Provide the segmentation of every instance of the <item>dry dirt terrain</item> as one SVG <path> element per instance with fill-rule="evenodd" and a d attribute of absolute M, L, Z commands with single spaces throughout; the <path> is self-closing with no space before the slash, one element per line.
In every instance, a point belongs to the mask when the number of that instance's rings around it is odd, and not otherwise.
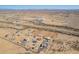
<path fill-rule="evenodd" d="M 78 54 L 79 52 L 79 11 L 77 10 L 0 10 L 0 53 L 3 54 L 63 54 L 61 53 L 68 54 Z"/>

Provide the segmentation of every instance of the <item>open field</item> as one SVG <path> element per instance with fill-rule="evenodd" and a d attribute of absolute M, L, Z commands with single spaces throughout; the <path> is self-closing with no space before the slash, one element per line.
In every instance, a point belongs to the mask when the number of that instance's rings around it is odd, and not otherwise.
<path fill-rule="evenodd" d="M 0 10 L 0 53 L 3 54 L 7 53 L 7 54 L 11 53 L 12 54 L 43 54 L 41 53 L 46 54 L 51 54 L 55 53 L 59 54 L 61 53 L 72 54 L 76 53 L 77 55 L 79 52 L 79 11 L 77 10 Z"/>

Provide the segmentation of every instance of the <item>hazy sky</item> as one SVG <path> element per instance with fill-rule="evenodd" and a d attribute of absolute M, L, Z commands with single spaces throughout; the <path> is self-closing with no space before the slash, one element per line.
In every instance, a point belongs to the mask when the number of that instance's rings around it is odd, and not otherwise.
<path fill-rule="evenodd" d="M 0 9 L 79 9 L 79 5 L 0 5 Z"/>

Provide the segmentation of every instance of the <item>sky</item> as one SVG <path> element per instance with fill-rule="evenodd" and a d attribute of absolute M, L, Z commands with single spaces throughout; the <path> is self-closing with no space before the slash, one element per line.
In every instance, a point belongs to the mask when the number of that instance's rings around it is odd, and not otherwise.
<path fill-rule="evenodd" d="M 25 9 L 23 10 L 28 9 L 79 9 L 79 5 L 0 5 L 0 9 L 13 9 L 13 10 L 17 9 L 21 10 L 19 9 Z"/>

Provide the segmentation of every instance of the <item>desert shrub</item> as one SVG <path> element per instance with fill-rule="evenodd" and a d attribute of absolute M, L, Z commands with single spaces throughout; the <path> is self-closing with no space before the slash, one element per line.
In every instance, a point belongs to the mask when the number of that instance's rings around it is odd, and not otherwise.
<path fill-rule="evenodd" d="M 64 44 L 62 41 L 58 40 L 54 40 L 52 44 L 52 51 L 56 52 L 60 52 L 66 50 L 63 48 L 65 48 L 63 44 Z"/>
<path fill-rule="evenodd" d="M 79 40 L 75 40 L 77 41 L 73 41 L 71 47 L 72 48 L 79 51 Z"/>

